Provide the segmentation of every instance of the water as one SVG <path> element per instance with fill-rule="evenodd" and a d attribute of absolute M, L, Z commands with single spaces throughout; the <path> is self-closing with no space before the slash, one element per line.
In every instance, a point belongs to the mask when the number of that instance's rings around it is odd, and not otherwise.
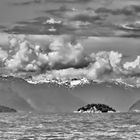
<path fill-rule="evenodd" d="M 140 113 L 124 113 L 104 114 L 81 114 L 67 113 L 61 114 L 51 113 L 45 114 L 19 113 L 15 113 L 11 114 L 5 113 L 7 114 L 0 114 L 0 140 L 66 140 L 120 140 L 139 140 L 140 138 Z"/>

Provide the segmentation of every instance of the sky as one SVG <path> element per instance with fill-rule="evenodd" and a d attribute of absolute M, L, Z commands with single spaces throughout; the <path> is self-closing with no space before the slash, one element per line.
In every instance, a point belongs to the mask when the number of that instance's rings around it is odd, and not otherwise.
<path fill-rule="evenodd" d="M 19 110 L 31 110 L 49 112 L 59 112 L 74 111 L 80 106 L 89 103 L 104 103 L 120 111 L 127 111 L 131 105 L 140 99 L 139 89 L 140 85 L 140 42 L 139 38 L 140 32 L 140 4 L 139 0 L 70 0 L 0 0 L 0 72 L 1 76 L 0 89 L 0 95 L 1 97 L 0 104 L 4 104 L 15 108 Z M 7 85 L 9 85 L 8 91 L 6 89 Z"/>

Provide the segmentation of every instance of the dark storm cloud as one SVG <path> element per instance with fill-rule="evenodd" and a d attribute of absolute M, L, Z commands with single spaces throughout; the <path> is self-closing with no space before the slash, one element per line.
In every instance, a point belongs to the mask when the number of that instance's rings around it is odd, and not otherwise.
<path fill-rule="evenodd" d="M 16 23 L 15 26 L 11 27 L 13 28 L 8 28 L 4 29 L 4 32 L 10 33 L 21 34 L 46 34 L 50 35 L 51 34 L 55 35 L 62 34 L 65 32 L 66 27 L 64 25 L 60 24 L 49 24 L 45 23 L 47 19 L 50 19 L 47 17 L 38 17 L 40 18 L 36 18 L 29 21 L 21 21 Z"/>
<path fill-rule="evenodd" d="M 0 29 L 5 29 L 6 27 L 7 26 L 0 25 Z"/>
<path fill-rule="evenodd" d="M 33 2 L 31 1 L 27 1 L 23 2 L 9 2 L 8 5 L 13 6 L 27 6 L 33 4 Z"/>
<path fill-rule="evenodd" d="M 111 9 L 103 7 L 101 7 L 95 10 L 96 13 L 101 14 L 99 13 L 105 14 L 120 15 L 121 14 L 127 16 L 135 15 L 140 12 L 140 6 L 138 5 L 130 5 L 128 6 L 124 6 L 123 8 L 119 9 Z"/>
<path fill-rule="evenodd" d="M 9 29 L 6 29 L 5 32 L 12 33 L 16 33 L 16 34 L 20 33 L 36 34 L 51 34 L 55 35 L 62 34 L 76 34 L 80 36 L 88 34 L 87 35 L 91 34 L 95 35 L 94 28 L 87 28 L 92 24 L 97 24 L 94 22 L 98 22 L 98 26 L 100 21 L 100 24 L 104 19 L 100 16 L 94 13 L 93 9 L 87 9 L 82 11 L 80 10 L 68 9 L 67 7 L 63 6 L 58 9 L 57 9 L 46 11 L 47 14 L 51 14 L 51 16 L 49 17 L 47 16 L 37 17 L 33 19 L 26 21 L 21 21 L 16 23 L 16 25 Z M 53 20 L 56 22 L 52 23 L 48 23 L 49 20 Z M 58 25 L 57 21 L 61 21 L 60 22 Z M 51 18 L 54 16 L 55 16 L 55 18 Z M 54 29 L 53 31 L 50 29 Z M 93 33 L 90 32 L 92 31 Z"/>
<path fill-rule="evenodd" d="M 63 12 L 71 10 L 67 5 L 68 4 L 61 4 L 63 5 L 56 9 L 47 10 L 42 12 L 50 13 L 48 12 L 52 13 L 56 13 L 60 11 L 61 12 Z"/>
<path fill-rule="evenodd" d="M 8 4 L 15 6 L 25 6 L 35 4 L 41 4 L 44 3 L 42 4 L 53 3 L 80 3 L 78 2 L 82 3 L 86 3 L 91 1 L 93 0 L 28 0 L 30 1 L 18 2 L 11 2 Z"/>
<path fill-rule="evenodd" d="M 78 2 L 86 3 L 94 0 L 43 0 L 46 2 L 51 2 L 58 3 L 56 2 L 61 3 L 80 3 Z"/>
<path fill-rule="evenodd" d="M 121 37 L 134 38 L 139 38 L 140 37 L 140 33 L 130 33 L 128 29 L 128 32 L 119 34 L 118 36 Z"/>
<path fill-rule="evenodd" d="M 132 22 L 127 22 L 123 24 L 116 24 L 114 27 L 119 31 L 120 30 L 121 31 L 120 34 L 118 32 L 118 36 L 125 37 L 129 37 L 136 38 L 140 37 L 140 24 L 139 20 L 137 21 L 133 21 L 135 22 L 130 21 Z"/>
<path fill-rule="evenodd" d="M 86 22 L 91 22 L 91 23 L 98 20 L 99 21 L 103 19 L 99 16 L 98 15 L 96 16 L 93 15 L 93 16 L 82 14 L 78 14 L 80 15 L 77 15 L 74 17 L 70 19 L 72 20 Z"/>
<path fill-rule="evenodd" d="M 9 2 L 9 5 L 18 6 L 25 6 L 33 4 L 39 4 L 43 1 L 41 0 L 27 0 L 29 1 L 17 2 Z"/>
<path fill-rule="evenodd" d="M 138 5 L 131 5 L 125 6 L 119 9 L 114 9 L 103 7 L 92 9 L 94 8 L 87 8 L 84 10 L 77 9 L 73 9 L 67 8 L 68 7 L 64 5 L 58 9 L 54 9 L 45 11 L 47 13 L 51 14 L 51 15 L 59 18 L 64 19 L 63 25 L 65 24 L 67 28 L 65 29 L 73 29 L 73 32 L 72 30 L 69 32 L 74 34 L 81 35 L 85 35 L 90 36 L 88 35 L 99 36 L 112 36 L 131 37 L 139 37 L 139 33 L 135 32 L 140 30 L 135 28 L 134 31 L 123 27 L 116 22 L 114 22 L 114 18 L 115 17 L 118 18 L 118 22 L 122 21 L 122 23 L 126 21 L 126 18 L 131 21 L 131 18 L 135 18 L 137 17 L 139 12 L 140 12 L 140 6 Z M 114 16 L 114 17 L 111 17 L 109 16 L 112 15 Z M 118 17 L 117 16 L 118 14 L 120 16 Z"/>

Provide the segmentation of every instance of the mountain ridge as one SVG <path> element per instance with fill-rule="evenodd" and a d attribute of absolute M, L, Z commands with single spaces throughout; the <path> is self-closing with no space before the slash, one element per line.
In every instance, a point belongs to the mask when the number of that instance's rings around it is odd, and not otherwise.
<path fill-rule="evenodd" d="M 128 111 L 131 112 L 140 112 L 140 99 L 134 103 L 130 106 Z"/>
<path fill-rule="evenodd" d="M 16 112 L 18 111 L 12 108 L 1 105 L 0 106 L 0 113 L 4 113 L 5 111 L 5 113 L 12 112 Z"/>

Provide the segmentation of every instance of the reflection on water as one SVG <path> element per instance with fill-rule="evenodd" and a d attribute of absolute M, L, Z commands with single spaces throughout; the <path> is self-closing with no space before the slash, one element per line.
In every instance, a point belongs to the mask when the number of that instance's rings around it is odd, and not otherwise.
<path fill-rule="evenodd" d="M 90 140 L 137 140 L 140 138 L 140 114 L 138 113 L 125 113 L 103 114 L 73 114 L 75 113 L 67 114 L 36 114 L 28 113 L 30 114 L 22 113 L 18 113 L 16 114 L 0 114 L 0 139 L 5 140 L 59 140 L 57 139 L 62 140 L 66 139 L 73 140 L 85 139 Z"/>

